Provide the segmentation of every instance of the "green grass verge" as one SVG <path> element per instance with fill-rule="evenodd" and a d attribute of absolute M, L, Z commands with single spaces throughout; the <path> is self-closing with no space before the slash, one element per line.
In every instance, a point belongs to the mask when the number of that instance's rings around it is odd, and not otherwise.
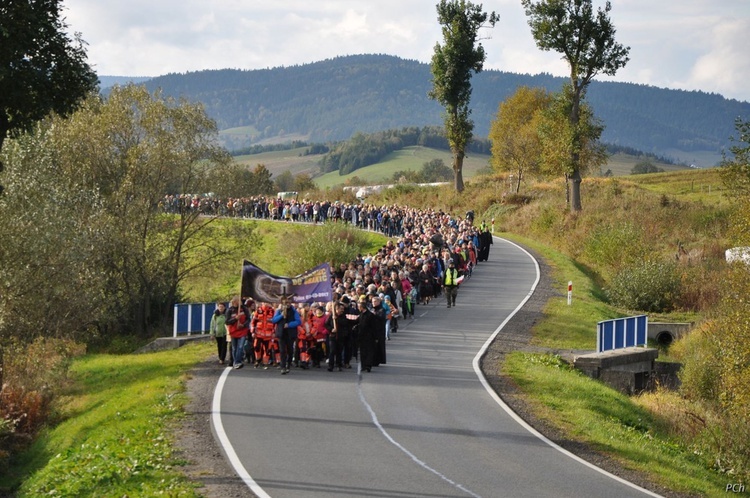
<path fill-rule="evenodd" d="M 194 486 L 179 469 L 185 463 L 176 456 L 170 435 L 183 415 L 186 401 L 184 380 L 190 369 L 210 355 L 211 344 L 205 343 L 162 352 L 137 355 L 89 355 L 75 360 L 70 371 L 71 386 L 60 400 L 59 416 L 62 422 L 43 433 L 10 471 L 2 485 L 6 489 L 17 486 L 22 476 L 28 476 L 21 486 L 17 497 L 60 496 L 93 497 L 108 496 L 199 496 Z"/>
<path fill-rule="evenodd" d="M 585 269 L 564 255 L 532 240 L 512 234 L 503 234 L 499 236 L 518 243 L 533 250 L 542 256 L 552 271 L 551 276 L 553 288 L 557 291 L 555 296 L 550 299 L 544 310 L 544 319 L 535 327 L 532 343 L 550 348 L 578 350 L 596 350 L 596 325 L 599 321 L 626 316 L 602 302 L 602 292 L 585 273 Z M 567 305 L 567 288 L 570 281 L 574 282 L 571 305 Z"/>
<path fill-rule="evenodd" d="M 654 481 L 672 490 L 709 496 L 723 495 L 730 478 L 712 471 L 707 462 L 664 432 L 658 417 L 639 405 L 636 400 L 623 395 L 600 382 L 591 379 L 566 365 L 557 356 L 520 353 L 509 354 L 503 369 L 519 387 L 537 415 L 562 431 L 572 439 L 584 442 L 616 459 L 625 468 L 644 472 Z M 532 343 L 539 346 L 562 350 L 596 350 L 596 322 L 626 315 L 602 302 L 601 291 L 587 275 L 585 270 L 566 256 L 533 241 L 510 234 L 501 235 L 525 246 L 543 256 L 551 269 L 552 286 L 560 292 L 548 302 L 544 310 L 544 318 L 532 330 Z M 573 281 L 572 305 L 567 305 L 567 281 Z"/>
<path fill-rule="evenodd" d="M 658 418 L 635 404 L 632 400 L 599 382 L 591 379 L 567 366 L 557 356 L 516 352 L 508 356 L 503 371 L 512 377 L 531 402 L 537 415 L 563 431 L 571 437 L 615 458 L 625 468 L 640 471 L 650 476 L 657 483 L 677 492 L 699 494 L 703 496 L 725 496 L 725 486 L 732 478 L 709 471 L 700 457 L 661 431 Z"/>

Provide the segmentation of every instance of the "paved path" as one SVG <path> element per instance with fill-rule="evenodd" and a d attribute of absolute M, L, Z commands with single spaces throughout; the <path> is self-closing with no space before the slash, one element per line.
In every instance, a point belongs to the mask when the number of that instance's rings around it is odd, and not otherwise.
<path fill-rule="evenodd" d="M 387 363 L 368 372 L 359 372 L 357 366 L 340 372 L 294 370 L 284 377 L 275 369 L 226 369 L 218 383 L 213 402 L 212 426 L 235 470 L 258 496 L 286 497 L 351 496 L 390 497 L 502 497 L 657 496 L 585 463 L 544 439 L 516 417 L 488 387 L 479 370 L 478 360 L 486 345 L 530 295 L 538 281 L 538 266 L 528 253 L 508 241 L 496 239 L 489 260 L 480 264 L 473 277 L 461 286 L 456 308 L 447 309 L 442 298 L 417 308 L 415 321 L 402 320 L 398 333 L 388 342 Z"/>

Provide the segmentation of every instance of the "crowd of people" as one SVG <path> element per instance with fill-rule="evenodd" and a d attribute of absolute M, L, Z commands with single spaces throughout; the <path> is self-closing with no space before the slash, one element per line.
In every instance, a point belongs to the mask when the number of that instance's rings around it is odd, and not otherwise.
<path fill-rule="evenodd" d="M 381 206 L 365 203 L 350 203 L 338 201 L 285 199 L 262 196 L 223 199 L 210 195 L 166 195 L 159 206 L 164 212 L 175 214 L 188 210 L 209 216 L 214 216 L 313 223 L 324 223 L 330 221 L 351 224 L 361 229 L 381 232 L 391 238 L 418 231 L 423 227 L 443 224 L 447 215 L 429 210 L 418 210 L 400 206 Z M 449 223 L 457 224 L 459 220 L 450 219 Z"/>
<path fill-rule="evenodd" d="M 216 338 L 219 363 L 241 368 L 246 364 L 259 368 L 277 368 L 286 376 L 292 367 L 303 369 L 326 367 L 329 371 L 349 369 L 356 358 L 364 372 L 386 363 L 386 343 L 398 332 L 399 320 L 413 319 L 417 308 L 444 294 L 447 308 L 456 307 L 459 284 L 471 276 L 478 263 L 488 260 L 492 236 L 485 221 L 475 226 L 473 212 L 468 212 L 465 218 L 457 218 L 440 211 L 413 209 L 399 206 L 349 205 L 340 203 L 279 201 L 283 214 L 293 206 L 318 207 L 309 219 L 304 215 L 296 221 L 325 221 L 348 222 L 365 229 L 380 231 L 392 238 L 374 254 L 358 255 L 354 260 L 332 267 L 331 282 L 333 299 L 329 302 L 293 304 L 285 297 L 278 303 L 262 303 L 236 297 L 227 305 L 219 302 L 210 326 L 210 334 Z M 328 207 L 326 215 L 321 217 L 324 205 Z M 258 198 L 258 203 L 267 202 Z"/>

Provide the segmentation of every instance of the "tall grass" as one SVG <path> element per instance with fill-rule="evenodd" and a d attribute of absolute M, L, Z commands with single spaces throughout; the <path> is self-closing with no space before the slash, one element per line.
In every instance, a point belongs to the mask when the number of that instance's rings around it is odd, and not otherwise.
<path fill-rule="evenodd" d="M 211 345 L 207 343 L 151 354 L 114 356 L 110 355 L 89 355 L 75 361 L 70 368 L 70 386 L 56 404 L 61 423 L 41 433 L 29 451 L 13 462 L 0 479 L 0 490 L 7 491 L 18 487 L 17 497 L 60 496 L 92 497 L 107 496 L 198 496 L 195 486 L 178 469 L 185 462 L 173 449 L 172 438 L 186 401 L 184 381 L 187 370 L 210 354 Z M 31 474 L 24 480 L 25 473 Z"/>

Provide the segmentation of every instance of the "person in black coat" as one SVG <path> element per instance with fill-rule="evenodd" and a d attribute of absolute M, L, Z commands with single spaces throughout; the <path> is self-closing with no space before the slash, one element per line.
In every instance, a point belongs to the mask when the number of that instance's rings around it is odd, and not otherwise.
<path fill-rule="evenodd" d="M 358 308 L 359 312 L 357 328 L 357 337 L 359 349 L 359 360 L 362 370 L 370 372 L 373 364 L 376 348 L 375 338 L 377 325 L 377 318 L 368 306 L 366 296 L 361 296 L 358 302 Z"/>
<path fill-rule="evenodd" d="M 490 247 L 493 243 L 492 235 L 491 232 L 485 229 L 485 230 L 481 232 L 479 236 L 479 240 L 478 261 L 482 262 L 484 261 L 488 261 L 489 255 Z"/>
<path fill-rule="evenodd" d="M 386 364 L 386 311 L 382 304 L 382 298 L 377 295 L 372 297 L 372 312 L 375 317 L 374 321 L 375 325 L 374 329 L 375 335 L 375 353 L 372 365 L 374 366 L 378 366 L 382 364 Z"/>

